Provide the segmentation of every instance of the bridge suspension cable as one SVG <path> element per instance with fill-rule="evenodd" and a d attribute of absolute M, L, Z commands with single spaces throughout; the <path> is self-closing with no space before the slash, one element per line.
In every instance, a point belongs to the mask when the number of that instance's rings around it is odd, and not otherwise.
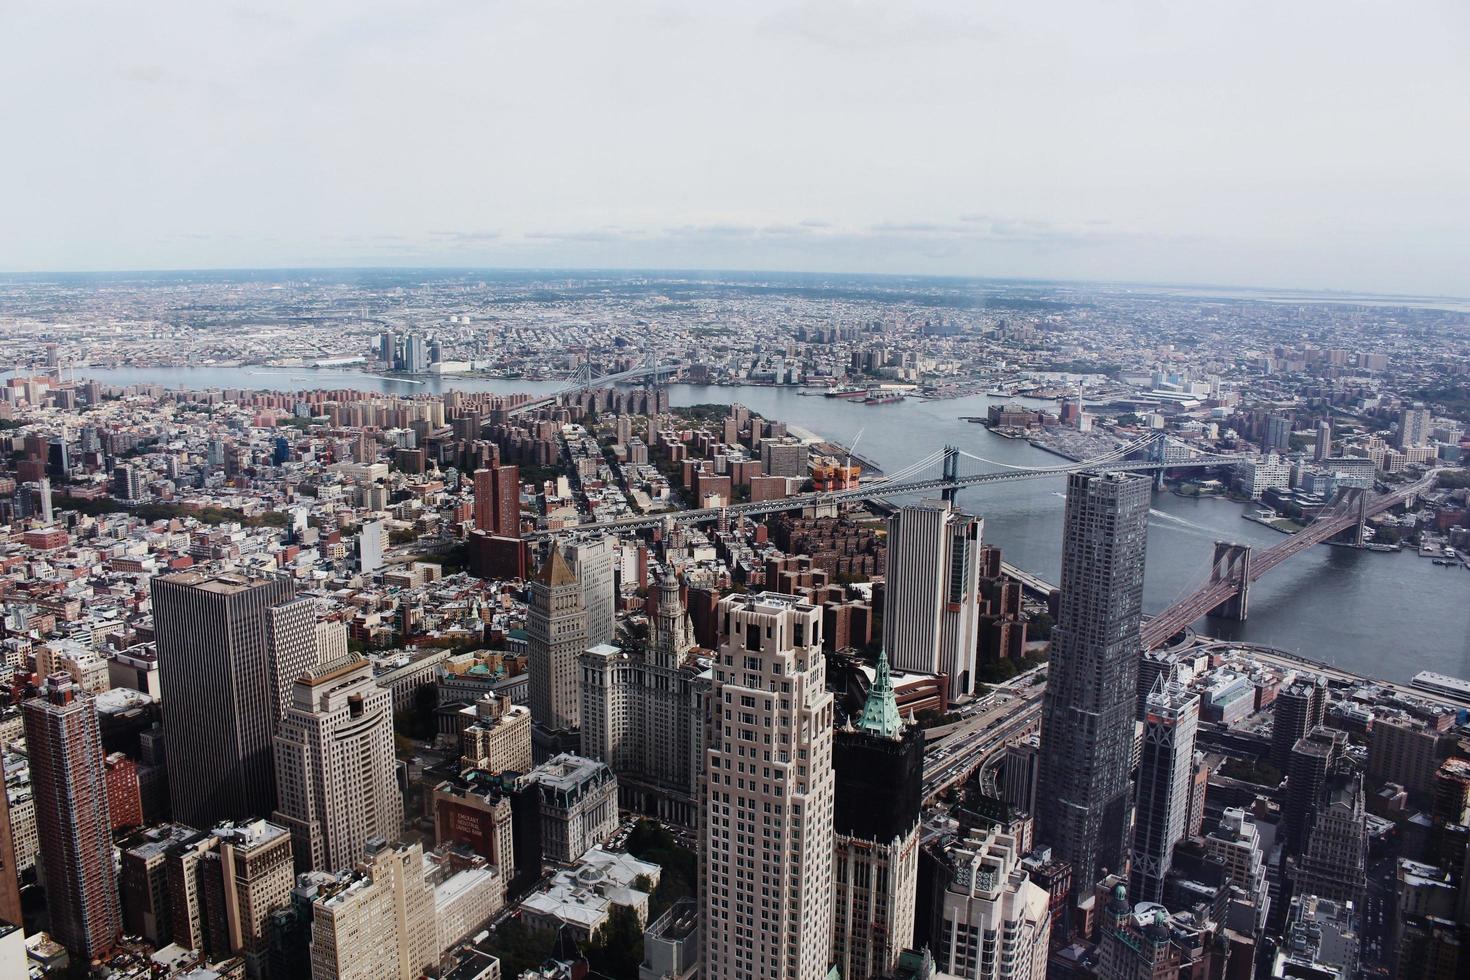
<path fill-rule="evenodd" d="M 945 454 L 941 451 L 937 451 L 925 457 L 910 464 L 891 474 L 884 474 L 881 480 L 874 482 L 878 485 L 885 483 L 898 483 L 922 472 L 941 460 Z"/>

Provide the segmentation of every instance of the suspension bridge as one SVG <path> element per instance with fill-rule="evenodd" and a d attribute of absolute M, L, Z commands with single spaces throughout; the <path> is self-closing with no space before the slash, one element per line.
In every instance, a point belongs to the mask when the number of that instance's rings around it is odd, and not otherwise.
<path fill-rule="evenodd" d="M 1154 472 L 1160 476 L 1167 470 L 1229 466 L 1247 457 L 1241 455 L 1208 453 L 1163 434 L 1145 436 L 1091 459 L 1049 467 L 1016 466 L 982 457 L 948 446 L 883 477 L 847 489 L 801 493 L 779 499 L 657 513 L 582 524 L 554 531 L 542 530 L 525 535 L 526 540 L 542 540 L 575 531 L 611 532 L 643 530 L 673 524 L 694 524 L 736 520 L 813 507 L 832 507 L 840 504 L 915 495 L 939 495 L 952 501 L 959 490 L 976 486 L 1061 476 L 1082 470 Z M 986 468 L 965 474 L 961 459 Z"/>
<path fill-rule="evenodd" d="M 660 363 L 654 355 L 650 354 L 641 365 L 622 371 L 594 377 L 590 362 L 584 361 L 564 387 L 508 409 L 505 413 L 507 417 L 517 417 L 556 404 L 562 397 L 583 392 L 595 387 L 600 387 L 649 378 L 656 380 L 665 375 L 670 375 L 681 369 L 678 363 Z"/>
<path fill-rule="evenodd" d="M 524 538 L 535 543 L 570 532 L 618 532 L 763 517 L 777 513 L 873 500 L 936 494 L 951 501 L 962 488 L 1054 477 L 1085 470 L 1151 472 L 1160 483 L 1165 471 L 1232 466 L 1248 456 L 1209 452 L 1163 433 L 1144 436 L 1091 459 L 1048 467 L 1018 466 L 989 459 L 948 446 L 895 471 L 848 489 L 801 493 L 779 499 L 633 516 L 529 533 Z M 1145 622 L 1141 633 L 1145 650 L 1163 645 L 1200 618 L 1212 614 L 1235 619 L 1247 618 L 1250 584 L 1291 557 L 1355 528 L 1355 542 L 1361 545 L 1364 523 L 1371 517 L 1410 502 L 1434 486 L 1438 470 L 1432 470 L 1420 480 L 1379 494 L 1360 488 L 1342 488 L 1307 527 L 1256 555 L 1250 545 L 1218 541 L 1206 582 Z M 612 379 L 652 376 L 672 368 L 651 363 L 595 381 L 584 371 L 584 382 L 567 390 L 573 391 Z"/>
<path fill-rule="evenodd" d="M 1362 545 L 1365 522 L 1371 517 L 1410 502 L 1433 487 L 1439 471 L 1434 469 L 1418 481 L 1378 494 L 1363 488 L 1341 488 L 1308 526 L 1256 555 L 1250 545 L 1217 541 L 1207 582 L 1145 622 L 1141 631 L 1145 650 L 1164 645 L 1194 622 L 1209 613 L 1236 620 L 1247 619 L 1250 585 L 1291 557 L 1352 530 L 1355 544 Z"/>

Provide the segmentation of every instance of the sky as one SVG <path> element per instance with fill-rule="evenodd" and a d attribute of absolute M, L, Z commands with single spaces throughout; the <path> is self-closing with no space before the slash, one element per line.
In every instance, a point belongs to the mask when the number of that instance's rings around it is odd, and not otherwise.
<path fill-rule="evenodd" d="M 1470 5 L 1461 0 L 1045 0 L 736 2 L 616 0 L 313 0 L 294 2 L 0 0 L 0 271 L 405 265 L 790 270 L 1169 282 L 1470 296 Z"/>

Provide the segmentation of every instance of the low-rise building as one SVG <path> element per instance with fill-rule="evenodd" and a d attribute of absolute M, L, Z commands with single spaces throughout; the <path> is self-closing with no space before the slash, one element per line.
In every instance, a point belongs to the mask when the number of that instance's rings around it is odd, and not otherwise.
<path fill-rule="evenodd" d="M 587 850 L 607 840 L 617 828 L 617 778 L 605 763 L 564 752 L 521 777 L 521 784 L 536 787 L 540 798 L 542 852 L 546 860 L 563 864 L 574 864 Z"/>
<path fill-rule="evenodd" d="M 646 927 L 650 894 L 662 875 L 660 867 L 625 854 L 609 852 L 595 846 L 585 853 L 578 865 L 557 872 L 546 885 L 526 897 L 521 904 L 522 913 L 535 928 L 558 930 L 563 925 L 567 926 L 580 941 L 588 940 L 608 920 L 616 906 L 630 908 L 636 917 L 640 928 Z"/>

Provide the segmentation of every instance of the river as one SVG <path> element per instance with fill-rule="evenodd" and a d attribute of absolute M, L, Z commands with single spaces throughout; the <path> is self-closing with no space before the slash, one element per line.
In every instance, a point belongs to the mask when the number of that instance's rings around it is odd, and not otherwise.
<path fill-rule="evenodd" d="M 1219 637 L 1267 644 L 1357 672 L 1403 682 L 1423 668 L 1470 678 L 1470 571 L 1437 566 L 1410 553 L 1387 554 L 1320 546 L 1291 560 L 1252 586 L 1248 621 L 1205 620 L 1199 628 Z M 768 417 L 796 424 L 828 439 L 849 444 L 862 432 L 856 451 L 890 473 L 951 443 L 976 455 L 1012 465 L 1054 466 L 1063 461 L 1022 441 L 1003 439 L 960 416 L 982 416 L 994 399 L 985 396 L 873 406 L 800 394 L 793 388 L 672 385 L 672 405 L 739 402 Z M 1156 612 L 1196 588 L 1206 578 L 1215 540 L 1230 539 L 1264 548 L 1281 541 L 1280 533 L 1243 519 L 1247 507 L 1225 500 L 1184 498 L 1166 491 L 1155 494 L 1150 520 L 1144 608 Z M 412 384 L 346 370 L 232 368 L 80 369 L 77 375 L 111 384 L 149 383 L 192 388 L 223 387 L 287 389 L 346 387 L 404 394 L 437 393 L 450 389 L 542 393 L 561 386 L 557 383 L 448 378 Z M 1064 481 L 1059 478 L 990 485 L 960 492 L 960 506 L 985 518 L 984 539 L 1001 547 L 1008 561 L 1054 582 L 1059 578 Z"/>

